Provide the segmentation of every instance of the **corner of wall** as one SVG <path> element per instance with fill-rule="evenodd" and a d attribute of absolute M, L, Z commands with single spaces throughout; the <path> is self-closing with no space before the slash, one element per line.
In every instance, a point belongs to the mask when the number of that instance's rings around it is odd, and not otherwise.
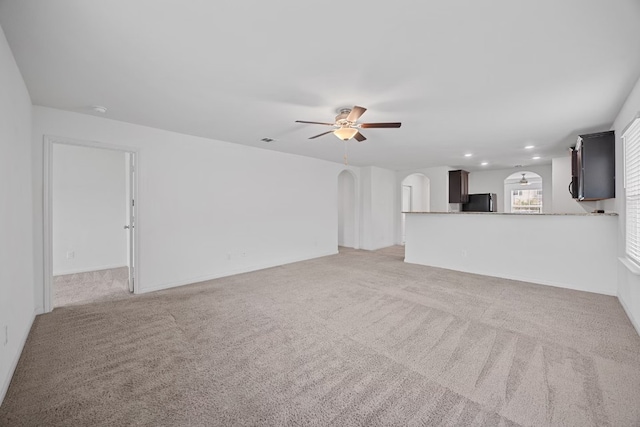
<path fill-rule="evenodd" d="M 33 113 L 31 99 L 26 86 L 2 29 L 0 27 L 0 91 L 4 94 L 0 98 L 0 118 L 3 123 L 11 123 L 11 126 L 0 127 L 0 181 L 15 183 L 0 187 L 0 197 L 4 200 L 11 200 L 11 207 L 2 218 L 3 237 L 0 241 L 0 252 L 12 255 L 0 258 L 0 294 L 4 295 L 0 302 L 0 325 L 3 339 L 6 331 L 7 341 L 0 351 L 0 401 L 4 398 L 35 316 L 34 311 L 35 303 L 33 294 L 35 278 L 34 273 L 33 205 L 32 180 L 32 154 L 31 145 Z"/>

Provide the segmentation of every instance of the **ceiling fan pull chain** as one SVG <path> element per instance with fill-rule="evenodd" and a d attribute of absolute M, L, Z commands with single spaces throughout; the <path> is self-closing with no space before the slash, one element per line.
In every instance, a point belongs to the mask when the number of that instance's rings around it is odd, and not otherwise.
<path fill-rule="evenodd" d="M 344 164 L 347 165 L 348 165 L 348 154 L 347 145 L 347 141 L 345 141 L 344 144 L 345 149 L 344 158 Z"/>

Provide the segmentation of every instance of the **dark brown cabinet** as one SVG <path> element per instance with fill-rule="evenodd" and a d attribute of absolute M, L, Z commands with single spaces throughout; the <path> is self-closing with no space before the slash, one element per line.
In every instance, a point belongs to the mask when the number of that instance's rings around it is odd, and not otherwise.
<path fill-rule="evenodd" d="M 601 200 L 615 197 L 615 136 L 613 131 L 592 134 L 580 135 L 576 146 L 572 148 L 571 155 L 572 176 L 569 190 L 573 198 L 583 201 Z"/>
<path fill-rule="evenodd" d="M 449 203 L 466 203 L 469 201 L 468 194 L 468 178 L 469 172 L 462 170 L 454 170 L 449 172 Z"/>

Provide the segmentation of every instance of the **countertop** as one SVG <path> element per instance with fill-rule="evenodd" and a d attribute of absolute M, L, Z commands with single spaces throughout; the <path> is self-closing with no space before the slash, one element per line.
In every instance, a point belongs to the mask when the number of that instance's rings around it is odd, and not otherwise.
<path fill-rule="evenodd" d="M 523 216 L 618 216 L 618 214 L 613 212 L 597 213 L 516 213 L 494 212 L 401 212 L 408 214 L 452 214 L 475 215 L 500 215 Z"/>

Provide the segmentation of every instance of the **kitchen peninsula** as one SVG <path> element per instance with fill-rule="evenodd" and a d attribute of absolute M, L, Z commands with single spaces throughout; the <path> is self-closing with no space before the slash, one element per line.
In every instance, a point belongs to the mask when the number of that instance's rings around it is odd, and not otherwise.
<path fill-rule="evenodd" d="M 532 214 L 453 212 L 408 212 L 406 216 L 406 233 L 405 262 L 523 281 L 616 296 L 618 214 L 613 213 L 587 214 Z"/>

